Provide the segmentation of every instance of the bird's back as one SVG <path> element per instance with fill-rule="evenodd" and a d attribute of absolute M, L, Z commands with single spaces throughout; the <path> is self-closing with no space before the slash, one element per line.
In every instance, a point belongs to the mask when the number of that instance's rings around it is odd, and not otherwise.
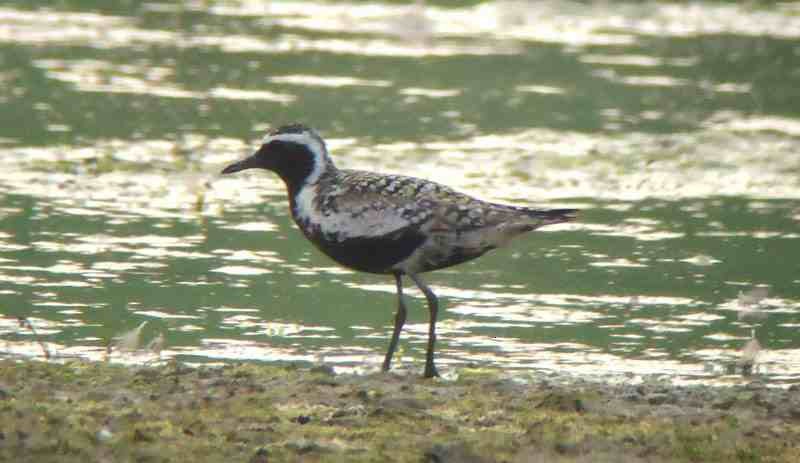
<path fill-rule="evenodd" d="M 486 202 L 456 191 L 442 184 L 419 178 L 352 170 L 337 170 L 323 176 L 316 185 L 310 185 L 297 196 L 292 209 L 295 220 L 307 237 L 324 252 L 342 264 L 358 270 L 380 273 L 403 271 L 423 272 L 456 264 L 479 256 L 505 243 L 515 236 L 543 225 L 569 220 L 571 210 L 545 211 Z"/>

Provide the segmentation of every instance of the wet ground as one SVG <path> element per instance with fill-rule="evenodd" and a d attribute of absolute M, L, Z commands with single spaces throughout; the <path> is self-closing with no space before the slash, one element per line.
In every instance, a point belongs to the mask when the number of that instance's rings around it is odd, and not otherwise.
<path fill-rule="evenodd" d="M 100 362 L 53 363 L 1 361 L 0 366 L 0 422 L 4 428 L 0 456 L 3 461 L 72 462 L 101 461 L 238 461 L 261 463 L 276 461 L 481 463 L 486 462 L 796 462 L 800 456 L 800 397 L 796 385 L 788 390 L 773 388 L 758 380 L 738 386 L 724 388 L 709 386 L 678 387 L 662 380 L 634 385 L 612 385 L 559 374 L 538 375 L 527 380 L 495 370 L 461 368 L 453 381 L 425 380 L 413 375 L 334 375 L 329 367 L 282 367 L 248 364 L 192 368 L 173 364 L 159 367 L 123 367 Z"/>
<path fill-rule="evenodd" d="M 220 167 L 254 149 L 267 127 L 300 119 L 320 129 L 339 166 L 428 177 L 484 198 L 534 206 L 582 208 L 579 222 L 544 229 L 467 265 L 431 274 L 426 279 L 443 300 L 438 358 L 446 377 L 466 365 L 495 366 L 524 375 L 562 371 L 620 382 L 643 382 L 654 375 L 674 383 L 749 384 L 752 373 L 770 385 L 787 387 L 800 379 L 800 260 L 796 257 L 800 235 L 800 95 L 796 86 L 800 13 L 795 4 L 490 2 L 462 6 L 285 2 L 128 3 L 62 2 L 57 10 L 45 2 L 24 1 L 0 6 L 0 350 L 9 357 L 110 360 L 138 364 L 156 359 L 203 363 L 239 360 L 322 363 L 342 372 L 370 373 L 379 367 L 389 336 L 395 303 L 391 279 L 353 273 L 338 267 L 310 247 L 292 226 L 279 180 L 259 173 L 219 179 Z M 397 366 L 400 372 L 421 370 L 427 319 L 420 294 L 410 291 L 413 303 Z M 126 344 L 116 339 L 141 326 L 141 339 Z"/>

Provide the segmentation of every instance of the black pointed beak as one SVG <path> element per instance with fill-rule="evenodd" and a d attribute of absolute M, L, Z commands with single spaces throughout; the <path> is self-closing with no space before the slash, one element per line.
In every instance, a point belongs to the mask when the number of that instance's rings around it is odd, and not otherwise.
<path fill-rule="evenodd" d="M 257 158 L 255 154 L 239 161 L 229 165 L 222 170 L 221 174 L 229 174 L 252 168 L 259 167 L 259 163 Z"/>

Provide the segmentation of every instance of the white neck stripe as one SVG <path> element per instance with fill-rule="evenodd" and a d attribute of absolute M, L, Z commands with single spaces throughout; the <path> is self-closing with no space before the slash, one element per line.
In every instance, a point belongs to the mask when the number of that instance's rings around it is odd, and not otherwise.
<path fill-rule="evenodd" d="M 314 161 L 314 166 L 311 172 L 307 178 L 306 183 L 314 183 L 318 180 L 327 164 L 327 152 L 324 144 L 320 138 L 311 132 L 305 131 L 300 133 L 285 133 L 273 135 L 267 135 L 264 139 L 262 143 L 266 145 L 272 141 L 281 141 L 294 143 L 305 146 L 310 150 L 313 155 Z"/>

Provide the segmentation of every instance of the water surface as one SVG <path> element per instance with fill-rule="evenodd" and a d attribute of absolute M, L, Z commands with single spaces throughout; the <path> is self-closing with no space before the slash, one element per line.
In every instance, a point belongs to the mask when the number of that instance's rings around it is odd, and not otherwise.
<path fill-rule="evenodd" d="M 61 9 L 30 1 L 5 3 L 0 12 L 0 347 L 5 355 L 71 357 L 136 362 L 173 358 L 196 362 L 236 360 L 323 362 L 348 372 L 378 369 L 389 337 L 396 302 L 391 278 L 351 272 L 336 266 L 306 243 L 290 221 L 281 182 L 263 172 L 221 179 L 217 174 L 223 165 L 252 151 L 268 126 L 299 120 L 319 128 L 340 166 L 424 176 L 487 199 L 545 207 L 582 208 L 579 222 L 546 228 L 469 264 L 426 275 L 443 302 L 437 358 L 444 372 L 462 364 L 495 365 L 534 375 L 553 370 L 626 379 L 657 375 L 678 381 L 742 382 L 743 365 L 777 385 L 797 382 L 800 375 L 800 264 L 796 254 L 800 240 L 800 91 L 793 78 L 799 65 L 800 11 L 792 3 L 760 7 L 725 4 L 586 4 L 498 1 L 464 5 L 277 2 L 138 3 L 122 6 L 86 1 L 61 2 Z M 421 371 L 428 317 L 420 293 L 410 290 L 411 310 L 398 361 L 399 370 Z M 145 323 L 134 352 L 123 351 L 117 337 Z"/>

